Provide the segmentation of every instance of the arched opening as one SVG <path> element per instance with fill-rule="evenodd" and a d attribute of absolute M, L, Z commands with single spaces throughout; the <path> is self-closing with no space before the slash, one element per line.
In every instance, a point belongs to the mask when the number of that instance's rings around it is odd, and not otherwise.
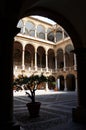
<path fill-rule="evenodd" d="M 46 63 L 45 56 L 45 51 L 43 47 L 41 46 L 40 45 L 37 49 L 37 66 L 41 68 L 45 68 L 45 61 Z"/>
<path fill-rule="evenodd" d="M 58 78 L 58 89 L 61 91 L 65 90 L 64 89 L 64 76 L 60 75 Z"/>
<path fill-rule="evenodd" d="M 48 65 L 49 69 L 54 69 L 55 67 L 55 57 L 54 50 L 53 49 L 49 49 L 48 52 Z"/>
<path fill-rule="evenodd" d="M 83 73 L 86 73 L 86 46 L 85 29 L 86 25 L 85 18 L 85 1 L 81 2 L 82 1 L 78 1 L 78 3 L 73 1 L 68 2 L 62 1 L 52 1 L 56 3 L 54 4 L 53 5 L 51 0 L 49 1 L 43 0 L 45 1 L 39 1 L 35 0 L 33 1 L 29 1 L 25 0 L 27 1 L 13 1 L 9 4 L 3 3 L 1 6 L 1 14 L 0 12 L 1 18 L 2 19 L 0 22 L 2 26 L 1 27 L 1 37 L 0 42 L 1 40 L 0 48 L 1 64 L 0 68 L 1 68 L 0 72 L 1 76 L 1 86 L 2 84 L 1 91 L 1 101 L 3 98 L 3 102 L 0 108 L 1 113 L 0 114 L 1 124 L 0 128 L 2 128 L 2 126 L 4 126 L 8 128 L 10 126 L 12 127 L 12 117 L 12 88 L 11 90 L 12 82 L 12 48 L 13 38 L 16 32 L 17 31 L 15 27 L 16 25 L 16 21 L 20 18 L 28 16 L 35 14 L 36 15 L 40 15 L 48 17 L 54 20 L 60 24 L 68 33 L 72 40 L 74 46 L 74 50 L 75 48 L 77 53 L 78 75 L 78 86 L 79 105 L 77 113 L 76 112 L 75 116 L 78 116 L 78 122 L 79 122 L 81 118 L 82 123 L 84 120 L 86 123 L 86 102 L 84 102 L 84 99 L 86 99 L 85 92 L 85 87 L 82 87 L 82 82 L 84 85 L 86 80 L 85 75 L 83 78 Z M 3 26 L 5 28 L 5 32 L 3 28 Z M 5 116 L 5 118 L 4 119 L 3 112 Z M 19 16 L 19 12 L 20 14 L 22 16 Z M 5 55 L 4 57 L 4 53 L 5 51 Z M 2 68 L 4 68 L 4 72 L 3 70 Z M 12 5 L 12 6 L 9 5 L 13 4 Z M 50 39 L 51 41 L 53 40 L 51 39 Z M 80 114 L 80 115 L 77 114 L 81 113 Z M 76 117 L 75 120 L 77 120 Z M 16 11 L 15 9 L 16 6 Z M 47 57 L 46 60 L 47 62 Z M 46 67 L 47 69 L 47 64 Z M 10 124 L 8 123 L 11 122 Z M 70 8 L 70 12 L 69 10 Z M 5 75 L 5 79 L 4 77 Z"/>
<path fill-rule="evenodd" d="M 13 56 L 13 62 L 14 60 L 13 64 L 14 66 L 21 67 L 22 61 L 22 44 L 16 41 L 15 43 L 14 41 L 14 45 Z"/>
<path fill-rule="evenodd" d="M 62 49 L 58 49 L 57 52 L 57 61 L 58 59 L 57 63 L 57 67 L 58 69 L 62 69 L 64 67 L 63 54 L 63 50 Z"/>
<path fill-rule="evenodd" d="M 67 84 L 67 90 L 70 91 L 75 91 L 75 76 L 72 74 L 68 74 L 66 78 Z"/>
<path fill-rule="evenodd" d="M 66 67 L 69 67 L 74 65 L 74 54 L 72 52 L 74 49 L 72 45 L 70 44 L 65 47 L 65 51 L 66 63 Z"/>
<path fill-rule="evenodd" d="M 57 31 L 57 26 L 47 25 L 42 27 L 40 23 L 39 25 L 40 20 L 38 21 L 37 22 L 37 26 L 35 21 L 35 34 L 33 38 L 29 37 L 30 36 L 29 35 L 26 37 L 25 34 L 22 34 L 23 38 L 25 37 L 26 38 L 24 44 L 27 46 L 27 41 L 28 37 L 29 39 L 30 44 L 34 45 L 34 54 L 35 52 L 34 59 L 34 69 L 35 67 L 37 68 L 33 70 L 32 75 L 33 73 L 35 74 L 39 73 L 39 69 L 41 74 L 41 72 L 47 75 L 51 75 L 49 77 L 50 82 L 52 79 L 52 83 L 48 82 L 48 90 L 55 90 L 55 87 L 57 87 L 57 90 L 63 92 L 65 91 L 65 82 L 64 77 L 66 72 L 67 74 L 66 69 L 64 72 L 64 54 L 66 45 L 69 43 L 69 37 L 65 30 L 61 27 L 61 30 L 59 25 L 58 25 L 59 27 Z M 55 77 L 58 77 L 58 81 L 57 79 L 58 85 L 56 84 Z M 31 60 L 27 59 L 27 61 L 29 64 Z M 51 30 L 48 29 L 50 29 L 49 26 L 51 26 Z M 61 48 L 60 46 L 60 42 L 62 46 Z M 44 89 L 47 87 L 41 87 Z M 27 47 L 27 51 L 29 50 L 28 47 Z M 31 52 L 33 51 L 31 48 Z M 27 55 L 30 55 L 30 51 L 29 54 Z M 72 56 L 71 56 L 72 58 L 74 57 Z M 46 24 L 44 23 L 43 23 L 42 24 Z M 29 73 L 31 72 L 30 70 Z M 67 44 L 66 42 L 67 40 Z M 64 45 L 63 43 L 64 41 Z M 46 42 L 46 46 L 45 44 Z M 61 76 L 58 76 L 59 75 Z M 40 89 L 39 90 L 40 92 Z"/>
<path fill-rule="evenodd" d="M 28 68 L 33 68 L 34 64 L 34 59 L 35 51 L 33 45 L 29 44 L 28 43 L 25 47 L 25 67 Z"/>
<path fill-rule="evenodd" d="M 55 83 L 56 83 L 55 78 L 55 77 L 51 75 L 49 76 L 48 77 L 49 81 L 48 82 L 48 86 L 50 90 L 54 90 L 56 86 Z"/>

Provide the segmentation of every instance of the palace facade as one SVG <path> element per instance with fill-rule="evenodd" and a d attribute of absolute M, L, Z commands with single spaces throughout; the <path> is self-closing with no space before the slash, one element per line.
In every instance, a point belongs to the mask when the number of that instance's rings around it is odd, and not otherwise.
<path fill-rule="evenodd" d="M 50 89 L 54 89 L 54 87 L 57 88 L 58 91 L 76 91 L 77 89 L 77 68 L 76 57 L 75 53 L 73 53 L 74 48 L 72 42 L 72 41 L 67 33 L 59 24 L 55 23 L 54 25 L 40 20 L 32 17 L 30 16 L 31 17 L 26 17 L 20 20 L 18 23 L 17 27 L 20 28 L 20 32 L 14 37 L 14 43 L 13 62 L 13 66 L 14 76 L 16 77 L 20 74 L 26 75 L 29 76 L 33 74 L 39 74 L 43 73 L 44 75 L 49 77 L 53 79 L 56 83 L 53 88 L 52 84 L 47 87 Z"/>

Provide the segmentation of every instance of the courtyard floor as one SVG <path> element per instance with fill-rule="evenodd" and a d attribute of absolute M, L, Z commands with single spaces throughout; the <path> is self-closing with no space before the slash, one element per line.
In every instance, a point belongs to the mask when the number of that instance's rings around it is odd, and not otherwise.
<path fill-rule="evenodd" d="M 28 95 L 25 95 L 25 91 L 15 92 L 13 92 L 14 96 L 14 119 L 20 126 L 21 130 L 83 130 L 81 129 L 85 130 L 86 128 L 86 126 L 81 124 L 74 123 L 72 120 L 72 108 L 76 108 L 77 106 L 77 93 L 75 92 L 69 92 L 53 91 L 37 90 L 36 93 L 36 101 L 40 101 L 42 103 L 40 111 L 40 116 L 36 118 L 30 118 L 28 111 L 26 107 L 26 103 L 31 100 L 26 96 Z"/>

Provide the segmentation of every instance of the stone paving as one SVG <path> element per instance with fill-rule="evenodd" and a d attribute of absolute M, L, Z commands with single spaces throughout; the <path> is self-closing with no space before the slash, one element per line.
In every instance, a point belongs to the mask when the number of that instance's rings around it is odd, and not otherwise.
<path fill-rule="evenodd" d="M 83 130 L 85 130 L 86 127 L 79 124 L 78 125 L 72 122 L 72 108 L 76 108 L 77 104 L 77 93 L 75 92 L 58 92 L 48 91 L 50 92 L 41 91 L 39 90 L 36 94 L 36 101 L 40 101 L 42 103 L 40 111 L 40 116 L 35 118 L 30 118 L 28 111 L 26 107 L 26 103 L 31 100 L 26 96 L 24 92 L 19 92 L 15 93 L 14 91 L 14 119 L 18 122 L 21 127 L 21 130 L 70 130 L 82 130 L 82 127 L 84 127 Z"/>

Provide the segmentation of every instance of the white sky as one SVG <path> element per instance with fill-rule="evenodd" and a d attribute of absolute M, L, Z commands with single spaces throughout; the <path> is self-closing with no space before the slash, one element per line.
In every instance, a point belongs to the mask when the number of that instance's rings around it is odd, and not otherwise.
<path fill-rule="evenodd" d="M 54 25 L 57 23 L 52 20 L 46 17 L 39 16 L 35 15 L 37 16 L 30 16 L 33 17 L 46 22 L 51 24 Z"/>

